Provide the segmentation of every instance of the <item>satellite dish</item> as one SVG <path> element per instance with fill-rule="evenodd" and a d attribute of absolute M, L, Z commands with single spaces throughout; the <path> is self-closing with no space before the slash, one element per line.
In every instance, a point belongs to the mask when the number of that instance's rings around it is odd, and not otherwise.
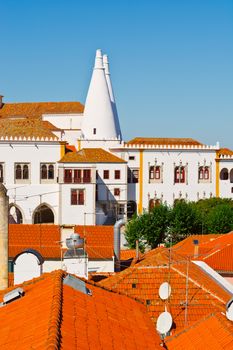
<path fill-rule="evenodd" d="M 161 334 L 165 334 L 170 331 L 173 322 L 171 314 L 169 312 L 165 311 L 166 312 L 161 313 L 158 318 L 157 320 L 156 327 L 157 331 Z"/>
<path fill-rule="evenodd" d="M 227 303 L 226 308 L 226 316 L 228 320 L 233 321 L 233 298 Z"/>
<path fill-rule="evenodd" d="M 161 284 L 159 290 L 159 295 L 162 300 L 165 300 L 169 298 L 171 293 L 171 287 L 169 283 L 167 282 L 165 282 Z"/>

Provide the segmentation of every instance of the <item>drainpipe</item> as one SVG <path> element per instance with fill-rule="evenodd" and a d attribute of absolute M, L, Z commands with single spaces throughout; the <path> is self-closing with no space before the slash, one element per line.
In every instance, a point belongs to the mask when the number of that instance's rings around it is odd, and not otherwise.
<path fill-rule="evenodd" d="M 7 195 L 7 191 L 4 185 L 0 183 L 0 290 L 2 290 L 8 288 L 8 216 L 9 198 Z"/>
<path fill-rule="evenodd" d="M 114 226 L 114 248 L 115 264 L 114 268 L 115 272 L 121 271 L 120 270 L 120 228 L 125 225 L 126 221 L 124 218 L 117 221 Z"/>

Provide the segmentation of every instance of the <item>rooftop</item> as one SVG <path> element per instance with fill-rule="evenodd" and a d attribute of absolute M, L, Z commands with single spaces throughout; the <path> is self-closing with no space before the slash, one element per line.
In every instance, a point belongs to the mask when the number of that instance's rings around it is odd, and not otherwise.
<path fill-rule="evenodd" d="M 135 144 L 136 145 L 182 145 L 186 146 L 195 145 L 204 145 L 201 143 L 191 138 L 149 138 L 137 137 L 127 142 L 127 144 L 131 145 Z"/>
<path fill-rule="evenodd" d="M 10 303 L 4 307 L 0 308 L 0 349 L 17 349 L 21 350 L 32 349 L 82 349 L 95 350 L 106 349 L 110 350 L 123 349 L 128 350 L 155 349 L 159 348 L 159 338 L 147 314 L 144 306 L 124 296 L 109 292 L 88 283 L 84 285 L 92 292 L 91 296 L 64 284 L 63 281 L 67 274 L 59 270 L 27 282 L 21 285 L 25 292 L 23 297 Z M 14 288 L 0 292 L 0 300 L 7 291 Z"/>
<path fill-rule="evenodd" d="M 58 114 L 79 113 L 83 113 L 84 107 L 80 102 L 32 102 L 28 103 L 4 103 L 0 111 L 0 117 L 5 118 L 13 117 L 17 117 L 40 118 L 44 114 Z"/>
<path fill-rule="evenodd" d="M 83 148 L 83 149 L 77 152 L 70 152 L 66 153 L 64 157 L 60 160 L 60 163 L 124 163 L 126 162 L 122 159 L 108 152 L 101 148 Z"/>
<path fill-rule="evenodd" d="M 231 295 L 221 287 L 198 267 L 193 263 L 186 260 L 182 257 L 172 252 L 171 261 L 169 265 L 169 250 L 165 248 L 158 248 L 145 255 L 143 260 L 123 271 L 113 276 L 99 282 L 101 286 L 114 291 L 120 292 L 133 298 L 142 301 L 147 307 L 148 312 L 155 323 L 160 313 L 164 311 L 165 302 L 158 297 L 158 291 L 161 284 L 166 281 L 170 283 L 172 288 L 172 293 L 166 306 L 172 315 L 174 323 L 172 334 L 176 333 L 187 326 L 212 312 L 220 311 L 224 311 L 226 302 L 230 299 Z M 188 279 L 188 306 L 187 319 L 185 319 L 187 277 Z M 188 269 L 188 278 L 187 275 L 187 267 Z"/>
<path fill-rule="evenodd" d="M 11 137 L 19 139 L 28 138 L 46 138 L 54 140 L 58 140 L 58 136 L 54 135 L 52 131 L 60 131 L 60 130 L 47 121 L 43 121 L 35 119 L 0 119 L 0 137 L 6 138 L 6 137 L 10 138 Z"/>

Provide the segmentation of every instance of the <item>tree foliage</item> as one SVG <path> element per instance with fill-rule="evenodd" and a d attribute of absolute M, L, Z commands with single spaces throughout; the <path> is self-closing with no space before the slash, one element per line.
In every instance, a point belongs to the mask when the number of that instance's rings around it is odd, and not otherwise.
<path fill-rule="evenodd" d="M 230 199 L 212 198 L 193 202 L 187 202 L 183 200 L 177 201 L 172 208 L 170 208 L 163 204 L 154 207 L 150 212 L 146 212 L 139 216 L 135 215 L 127 224 L 125 232 L 126 238 L 130 247 L 135 249 L 136 240 L 138 240 L 140 250 L 143 251 L 148 244 L 151 248 L 155 248 L 159 243 L 163 242 L 168 232 L 172 234 L 173 242 L 177 242 L 191 234 L 225 233 L 233 230 L 233 201 Z"/>

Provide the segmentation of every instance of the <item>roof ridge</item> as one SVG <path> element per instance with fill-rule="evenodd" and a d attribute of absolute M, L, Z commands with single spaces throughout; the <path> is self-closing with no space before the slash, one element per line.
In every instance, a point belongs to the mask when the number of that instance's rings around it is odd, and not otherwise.
<path fill-rule="evenodd" d="M 46 343 L 46 349 L 51 350 L 59 349 L 60 339 L 61 335 L 60 334 L 61 316 L 62 312 L 62 297 L 63 291 L 62 284 L 64 272 L 62 270 L 58 270 L 55 274 L 54 279 L 53 298 L 51 307 L 50 311 L 50 315 L 48 327 L 48 335 Z"/>

